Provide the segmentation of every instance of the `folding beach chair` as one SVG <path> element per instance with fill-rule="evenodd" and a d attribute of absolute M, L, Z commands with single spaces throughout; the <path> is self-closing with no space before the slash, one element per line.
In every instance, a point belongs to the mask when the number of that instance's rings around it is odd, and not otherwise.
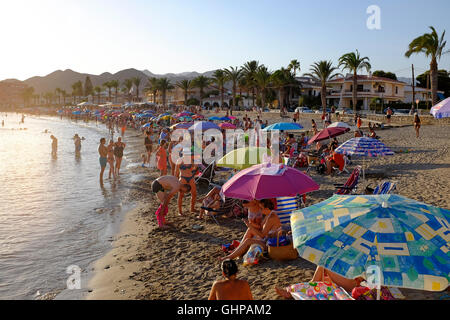
<path fill-rule="evenodd" d="M 281 197 L 277 198 L 277 208 L 275 212 L 278 216 L 283 227 L 283 229 L 288 228 L 290 228 L 290 219 L 292 212 L 296 211 L 297 210 L 303 206 L 302 197 L 303 196 L 296 196 L 294 197 Z"/>
<path fill-rule="evenodd" d="M 338 184 L 334 184 L 334 186 L 338 189 L 336 193 L 336 194 L 345 195 L 355 193 L 358 185 L 361 172 L 362 168 L 361 166 L 357 166 L 353 171 L 351 175 L 347 181 L 344 185 Z"/>
<path fill-rule="evenodd" d="M 350 173 L 348 169 L 347 168 L 348 164 L 349 166 L 349 161 L 348 157 L 344 155 L 344 166 L 342 171 L 340 170 L 338 169 L 340 168 L 332 167 L 333 172 L 334 171 L 337 171 L 338 176 L 339 175 L 343 173 L 348 173 L 348 174 Z"/>
<path fill-rule="evenodd" d="M 226 215 L 226 217 L 238 216 L 243 213 L 243 208 L 242 201 L 237 199 L 226 198 L 225 201 L 221 205 L 219 209 L 214 209 L 206 207 L 201 207 L 201 209 L 203 209 L 207 211 L 206 216 L 210 217 L 219 225 L 220 225 L 217 220 L 215 216 L 220 215 Z"/>
<path fill-rule="evenodd" d="M 373 194 L 375 195 L 386 194 L 390 194 L 396 190 L 396 184 L 392 182 L 388 181 L 384 181 L 383 183 L 377 186 L 374 190 Z"/>
<path fill-rule="evenodd" d="M 203 184 L 203 185 L 207 184 L 207 186 L 211 185 L 213 182 L 213 181 L 215 174 L 215 163 L 214 161 L 206 167 L 201 173 L 200 175 L 195 178 L 195 183 L 198 184 Z"/>

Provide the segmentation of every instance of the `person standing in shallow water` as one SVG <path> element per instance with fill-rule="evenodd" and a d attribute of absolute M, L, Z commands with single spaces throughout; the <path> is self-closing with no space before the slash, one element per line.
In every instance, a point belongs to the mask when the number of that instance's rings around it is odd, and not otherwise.
<path fill-rule="evenodd" d="M 80 154 L 81 150 L 81 139 L 78 134 L 75 134 L 74 138 L 75 152 L 78 156 Z"/>
<path fill-rule="evenodd" d="M 54 158 L 57 154 L 58 141 L 57 138 L 52 135 L 50 137 L 52 140 L 52 155 Z"/>
<path fill-rule="evenodd" d="M 108 150 L 106 146 L 105 147 L 106 141 L 105 137 L 100 139 L 100 144 L 98 150 L 100 156 L 99 160 L 101 168 L 100 175 L 100 184 L 103 185 L 103 175 L 107 165 L 107 162 Z"/>
<path fill-rule="evenodd" d="M 114 150 L 114 155 L 116 159 L 116 176 L 119 176 L 120 174 L 121 163 L 122 161 L 124 149 L 125 149 L 126 145 L 127 144 L 123 143 L 121 137 L 119 137 L 117 142 L 115 143 Z"/>

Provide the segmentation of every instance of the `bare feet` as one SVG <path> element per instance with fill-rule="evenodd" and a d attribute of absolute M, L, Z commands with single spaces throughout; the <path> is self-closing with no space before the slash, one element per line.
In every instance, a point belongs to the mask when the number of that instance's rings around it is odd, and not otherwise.
<path fill-rule="evenodd" d="M 286 290 L 278 287 L 275 287 L 275 290 L 279 296 L 280 296 L 287 299 L 292 299 L 292 297 L 290 293 Z"/>

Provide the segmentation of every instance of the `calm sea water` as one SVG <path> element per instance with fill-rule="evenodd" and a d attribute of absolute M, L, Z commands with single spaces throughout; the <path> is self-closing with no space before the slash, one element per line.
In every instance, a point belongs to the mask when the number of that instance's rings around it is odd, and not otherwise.
<path fill-rule="evenodd" d="M 101 137 L 108 137 L 105 125 L 92 123 L 74 122 L 64 119 L 45 117 L 25 117 L 25 124 L 19 124 L 21 115 L 0 113 L 0 120 L 5 119 L 5 126 L 0 128 L 0 299 L 34 299 L 38 292 L 42 294 L 58 289 L 65 289 L 67 280 L 70 275 L 66 273 L 66 268 L 72 265 L 77 265 L 83 269 L 106 252 L 110 247 L 110 239 L 115 232 L 125 209 L 122 200 L 125 190 L 123 185 L 127 178 L 126 169 L 127 164 L 126 151 L 123 164 L 124 174 L 118 182 L 108 181 L 106 171 L 104 188 L 100 187 L 98 180 L 99 171 L 98 150 L 98 143 Z M 74 151 L 73 137 L 76 132 L 87 140 L 82 141 L 81 155 L 77 157 Z M 50 133 L 58 138 L 58 153 L 56 158 L 51 157 L 51 142 Z M 45 128 L 51 132 L 44 133 Z"/>

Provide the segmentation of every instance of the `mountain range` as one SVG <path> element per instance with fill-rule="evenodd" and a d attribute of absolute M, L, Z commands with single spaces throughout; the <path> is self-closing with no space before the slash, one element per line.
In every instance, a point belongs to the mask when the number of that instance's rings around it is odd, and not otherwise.
<path fill-rule="evenodd" d="M 131 68 L 129 69 L 122 70 L 114 74 L 107 72 L 97 75 L 81 73 L 69 69 L 62 71 L 61 69 L 42 77 L 40 76 L 33 77 L 23 81 L 23 83 L 34 88 L 37 94 L 48 92 L 53 92 L 57 87 L 69 93 L 72 91 L 72 85 L 76 82 L 80 81 L 84 84 L 86 77 L 89 76 L 94 87 L 97 86 L 101 86 L 106 82 L 113 80 L 118 80 L 122 86 L 125 79 L 136 77 L 138 77 L 142 79 L 140 87 L 141 89 L 145 87 L 147 83 L 146 79 L 149 77 L 161 78 L 166 77 L 174 84 L 178 81 L 185 79 L 193 80 L 192 79 L 201 75 L 211 77 L 214 71 L 209 71 L 204 73 L 192 72 L 185 72 L 176 74 L 172 73 L 164 74 L 154 74 L 147 70 L 140 71 L 136 69 Z"/>

